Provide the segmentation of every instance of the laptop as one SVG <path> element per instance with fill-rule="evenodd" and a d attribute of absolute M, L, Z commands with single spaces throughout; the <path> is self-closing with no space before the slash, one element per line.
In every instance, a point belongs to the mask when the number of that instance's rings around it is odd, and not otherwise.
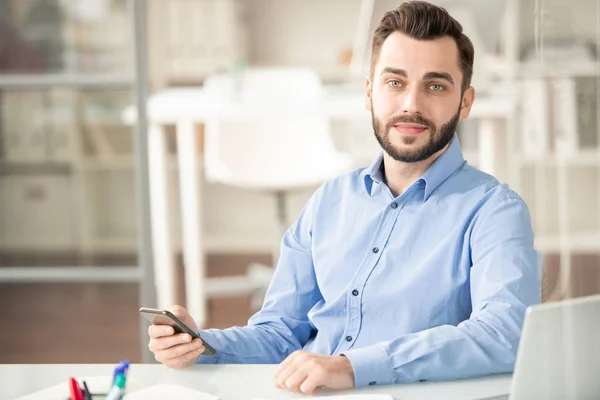
<path fill-rule="evenodd" d="M 600 295 L 586 297 L 537 305 L 529 307 L 526 314 L 511 384 L 510 394 L 486 398 L 485 400 L 596 400 L 600 399 Z"/>

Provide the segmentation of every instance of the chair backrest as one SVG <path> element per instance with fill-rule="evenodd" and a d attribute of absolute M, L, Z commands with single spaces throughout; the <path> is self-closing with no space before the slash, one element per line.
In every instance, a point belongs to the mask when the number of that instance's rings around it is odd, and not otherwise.
<path fill-rule="evenodd" d="M 210 119 L 206 124 L 205 139 L 205 170 L 208 180 L 239 186 L 261 189 L 285 190 L 290 188 L 314 185 L 331 178 L 348 168 L 349 163 L 347 158 L 336 151 L 330 138 L 327 119 L 316 113 L 277 113 L 260 112 L 234 115 L 224 115 Z"/>
<path fill-rule="evenodd" d="M 319 106 L 323 103 L 324 95 L 319 77 L 313 70 L 302 68 L 254 68 L 246 71 L 243 76 L 240 91 L 240 100 L 246 107 L 259 108 L 266 106 L 281 108 L 295 106 Z"/>
<path fill-rule="evenodd" d="M 350 166 L 349 158 L 336 151 L 331 136 L 320 83 L 314 71 L 299 69 L 261 69 L 247 71 L 239 88 L 239 99 L 227 111 L 216 114 L 207 120 L 205 132 L 205 173 L 208 180 L 239 186 L 261 189 L 283 190 L 317 184 L 342 172 Z"/>

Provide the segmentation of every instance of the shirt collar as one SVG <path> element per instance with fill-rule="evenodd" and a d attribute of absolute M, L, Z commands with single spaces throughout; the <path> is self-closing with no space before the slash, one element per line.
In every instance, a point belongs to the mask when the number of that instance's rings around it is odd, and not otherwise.
<path fill-rule="evenodd" d="M 373 184 L 379 185 L 383 184 L 384 179 L 383 166 L 383 150 L 377 156 L 370 166 L 364 171 L 364 182 L 366 191 L 369 196 L 373 196 Z"/>
<path fill-rule="evenodd" d="M 452 139 L 448 148 L 430 167 L 417 182 L 422 180 L 425 184 L 425 188 L 423 196 L 423 201 L 427 200 L 437 187 L 438 187 L 460 167 L 464 164 L 464 160 L 457 135 L 455 134 Z M 378 155 L 370 166 L 364 171 L 364 182 L 367 193 L 371 196 L 373 192 L 372 189 L 374 183 L 380 185 L 384 184 L 383 159 L 383 151 Z"/>

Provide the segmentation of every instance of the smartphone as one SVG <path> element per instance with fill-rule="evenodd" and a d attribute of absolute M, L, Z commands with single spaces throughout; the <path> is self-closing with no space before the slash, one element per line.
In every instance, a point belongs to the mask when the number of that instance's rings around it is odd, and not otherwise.
<path fill-rule="evenodd" d="M 189 333 L 193 339 L 201 339 L 205 347 L 205 351 L 203 355 L 213 356 L 217 355 L 215 349 L 211 346 L 195 332 L 168 310 L 145 308 L 140 308 L 140 313 L 150 322 L 155 325 L 167 325 L 173 327 L 175 333 Z"/>

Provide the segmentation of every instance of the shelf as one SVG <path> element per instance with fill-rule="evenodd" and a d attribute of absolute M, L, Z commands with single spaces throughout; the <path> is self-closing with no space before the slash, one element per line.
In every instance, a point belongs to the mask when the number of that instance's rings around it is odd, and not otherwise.
<path fill-rule="evenodd" d="M 229 235 L 222 233 L 216 234 L 205 234 L 204 238 L 205 244 L 205 252 L 210 253 L 247 254 L 258 254 L 271 253 L 276 244 L 267 234 L 243 235 L 237 234 Z M 94 239 L 90 249 L 93 251 L 106 252 L 112 251 L 135 252 L 137 248 L 137 239 L 133 236 L 121 237 L 98 238 Z M 181 252 L 181 245 L 178 240 L 174 240 L 173 246 L 175 251 Z"/>
<path fill-rule="evenodd" d="M 53 174 L 58 174 L 62 175 L 71 173 L 72 169 L 72 164 L 68 162 L 18 162 L 14 161 L 0 160 L 0 175 L 15 174 L 34 175 L 45 174 L 43 175 Z"/>
<path fill-rule="evenodd" d="M 94 283 L 103 282 L 118 283 L 129 282 L 140 282 L 143 277 L 143 272 L 141 268 L 134 266 L 104 267 L 36 267 L 25 266 L 21 267 L 6 267 L 0 268 L 0 282 L 5 283 L 37 283 L 41 282 L 46 283 L 50 282 L 71 283 L 93 282 Z"/>
<path fill-rule="evenodd" d="M 271 253 L 278 243 L 278 238 L 259 232 L 255 234 L 245 234 L 247 235 L 233 234 L 229 235 L 224 233 L 208 234 L 205 235 L 205 246 L 208 253 Z"/>
<path fill-rule="evenodd" d="M 131 87 L 134 83 L 133 77 L 119 74 L 0 74 L 0 90 L 7 89 L 17 90 L 32 89 L 49 89 L 53 87 L 69 87 L 92 88 L 104 89 L 108 87 Z"/>
<path fill-rule="evenodd" d="M 137 252 L 137 238 L 134 236 L 126 236 L 122 237 L 94 238 L 89 249 L 93 252 L 112 252 L 116 251 L 121 252 Z"/>
<path fill-rule="evenodd" d="M 111 170 L 119 171 L 123 170 L 128 171 L 133 169 L 133 160 L 131 156 L 124 155 L 126 156 L 117 156 L 107 159 L 89 158 L 82 160 L 81 165 L 82 168 L 87 171 L 107 171 L 105 170 L 113 171 Z"/>
<path fill-rule="evenodd" d="M 572 252 L 600 252 L 600 231 L 597 232 L 573 234 L 569 235 L 568 242 L 568 249 Z M 535 242 L 535 248 L 542 253 L 560 252 L 561 248 L 561 238 L 558 236 L 537 236 Z"/>
<path fill-rule="evenodd" d="M 126 155 L 121 155 L 106 159 L 94 158 L 91 157 L 83 160 L 81 163 L 82 168 L 87 171 L 128 171 L 133 170 L 134 164 L 132 156 Z M 168 157 L 167 163 L 168 169 L 173 170 L 178 169 L 177 155 L 172 155 Z M 198 168 L 202 168 L 201 161 L 201 157 L 199 157 L 199 164 Z"/>

